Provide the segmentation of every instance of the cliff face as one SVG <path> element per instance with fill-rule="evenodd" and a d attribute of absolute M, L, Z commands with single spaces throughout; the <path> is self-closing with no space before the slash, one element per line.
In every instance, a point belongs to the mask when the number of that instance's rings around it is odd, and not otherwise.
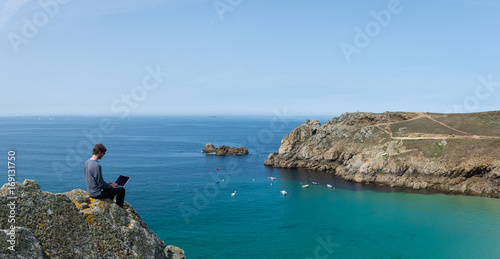
<path fill-rule="evenodd" d="M 90 198 L 84 190 L 75 190 L 61 194 L 57 194 L 41 191 L 39 186 L 34 180 L 25 180 L 23 184 L 16 182 L 14 187 L 5 184 L 0 190 L 0 211 L 5 212 L 0 215 L 0 237 L 2 244 L 0 251 L 0 258 L 125 258 L 184 258 L 184 251 L 176 247 L 166 245 L 153 233 L 135 210 L 126 201 L 123 209 L 110 200 L 101 200 Z M 13 239 L 11 226 L 15 226 L 14 251 L 8 247 L 14 244 L 7 242 Z M 9 193 L 10 187 L 14 190 L 14 195 Z M 12 195 L 17 197 L 12 204 Z M 14 215 L 10 221 L 8 215 Z M 13 218 L 15 223 L 11 224 Z"/>
<path fill-rule="evenodd" d="M 279 150 L 269 155 L 265 162 L 267 166 L 283 168 L 300 168 L 331 173 L 346 180 L 364 183 L 372 183 L 417 189 L 427 188 L 449 192 L 495 197 L 500 198 L 500 112 L 494 112 L 470 114 L 440 114 L 418 113 L 387 112 L 382 114 L 366 113 L 346 113 L 329 121 L 322 125 L 316 120 L 308 120 L 283 138 Z"/>

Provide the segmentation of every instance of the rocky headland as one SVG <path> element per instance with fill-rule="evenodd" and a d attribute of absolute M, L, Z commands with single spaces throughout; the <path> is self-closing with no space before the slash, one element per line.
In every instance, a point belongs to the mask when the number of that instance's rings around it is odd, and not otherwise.
<path fill-rule="evenodd" d="M 316 120 L 308 120 L 283 138 L 279 150 L 269 155 L 265 162 L 266 166 L 282 168 L 299 168 L 334 174 L 343 179 L 360 183 L 388 185 L 394 187 L 405 187 L 415 189 L 429 189 L 460 194 L 476 195 L 500 198 L 500 111 L 479 113 L 459 114 L 415 113 L 400 112 L 370 113 L 346 113 L 323 124 Z"/>
<path fill-rule="evenodd" d="M 0 238 L 2 245 L 0 251 L 0 258 L 162 258 L 181 259 L 185 258 L 183 250 L 177 247 L 165 245 L 156 234 L 152 232 L 136 211 L 126 201 L 123 209 L 110 200 L 101 200 L 90 198 L 86 192 L 79 189 L 64 193 L 55 194 L 47 192 L 41 190 L 37 182 L 32 180 L 25 180 L 23 184 L 14 181 L 12 186 L 5 184 L 0 190 L 0 211 L 5 212 L 0 215 Z"/>
<path fill-rule="evenodd" d="M 244 147 L 231 147 L 223 145 L 216 147 L 211 143 L 209 143 L 205 145 L 205 149 L 202 150 L 202 152 L 212 154 L 214 154 L 218 156 L 233 155 L 247 155 L 248 153 L 248 149 Z"/>

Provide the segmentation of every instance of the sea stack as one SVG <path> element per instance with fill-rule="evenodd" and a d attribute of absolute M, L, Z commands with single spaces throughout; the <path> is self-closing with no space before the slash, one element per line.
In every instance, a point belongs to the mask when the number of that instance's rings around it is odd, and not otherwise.
<path fill-rule="evenodd" d="M 231 147 L 223 145 L 218 147 L 216 147 L 211 143 L 209 143 L 205 145 L 205 149 L 202 150 L 202 152 L 207 153 L 214 154 L 218 156 L 233 155 L 247 155 L 249 150 L 245 147 Z"/>

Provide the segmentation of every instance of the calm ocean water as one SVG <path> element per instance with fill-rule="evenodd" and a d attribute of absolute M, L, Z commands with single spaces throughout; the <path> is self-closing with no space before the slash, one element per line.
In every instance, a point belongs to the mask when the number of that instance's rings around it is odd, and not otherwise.
<path fill-rule="evenodd" d="M 260 117 L 133 117 L 129 119 L 88 117 L 0 118 L 0 148 L 6 159 L 8 150 L 15 150 L 17 159 L 17 180 L 35 179 L 45 191 L 60 193 L 77 188 L 86 189 L 83 177 L 83 163 L 90 157 L 92 145 L 101 141 L 109 150 L 101 162 L 105 180 L 113 181 L 121 174 L 130 176 L 126 199 L 139 213 L 153 231 L 167 244 L 175 245 L 184 249 L 188 258 L 500 258 L 500 200 L 496 199 L 405 191 L 345 182 L 326 174 L 267 168 L 262 164 L 268 154 L 277 150 L 283 137 L 303 122 L 305 118 Z M 246 146 L 251 153 L 247 156 L 220 157 L 202 154 L 201 150 L 209 141 L 215 145 Z M 301 183 L 320 182 L 319 186 L 301 187 Z M 282 196 L 280 190 L 287 190 L 288 196 Z M 334 185 L 335 189 L 326 188 L 327 183 Z M 7 182 L 6 169 L 5 174 L 3 182 Z M 329 118 L 320 118 L 322 123 Z"/>

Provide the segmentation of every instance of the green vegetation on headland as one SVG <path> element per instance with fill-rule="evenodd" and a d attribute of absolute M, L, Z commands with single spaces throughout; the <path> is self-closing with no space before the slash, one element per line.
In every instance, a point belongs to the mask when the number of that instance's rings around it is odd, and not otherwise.
<path fill-rule="evenodd" d="M 484 112 L 483 113 L 451 114 L 396 112 L 374 113 L 346 113 L 323 124 L 316 120 L 308 120 L 285 137 L 279 150 L 269 156 L 265 162 L 267 166 L 286 168 L 300 168 L 331 173 L 346 180 L 365 183 L 372 183 L 417 189 L 430 189 L 455 193 L 500 197 L 500 111 Z"/>

